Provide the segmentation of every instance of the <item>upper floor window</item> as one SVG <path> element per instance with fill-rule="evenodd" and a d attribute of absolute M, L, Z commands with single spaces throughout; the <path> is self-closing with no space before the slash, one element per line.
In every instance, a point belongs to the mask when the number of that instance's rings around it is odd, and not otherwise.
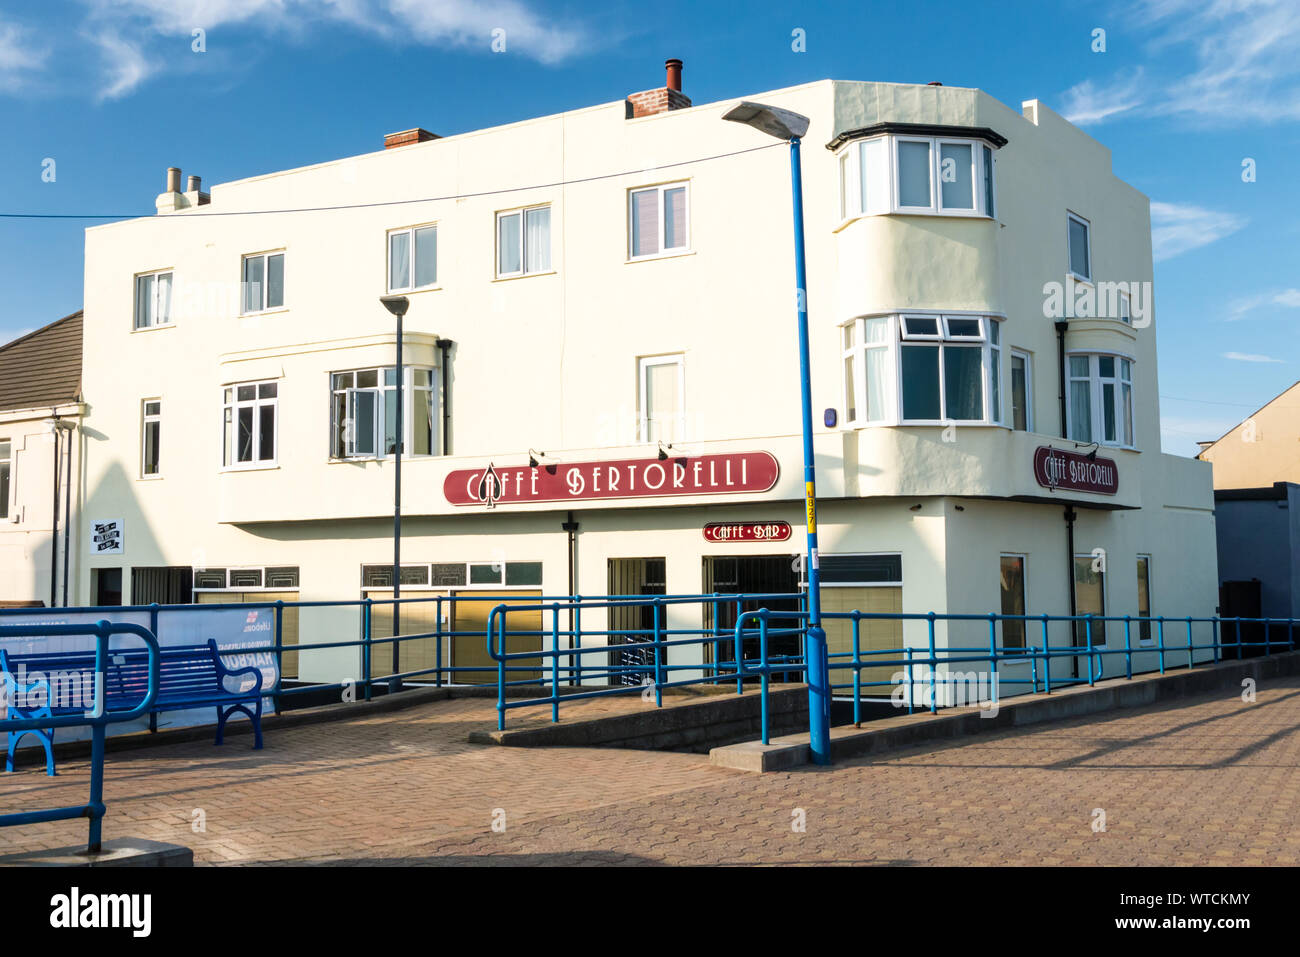
<path fill-rule="evenodd" d="M 629 191 L 629 258 L 645 258 L 685 251 L 689 248 L 688 215 L 688 188 L 686 183 L 675 183 Z"/>
<path fill-rule="evenodd" d="M 154 477 L 160 474 L 160 465 L 161 400 L 156 399 L 147 399 L 142 402 L 141 439 L 141 476 L 146 477 Z"/>
<path fill-rule="evenodd" d="M 671 444 L 684 438 L 684 357 L 678 354 L 640 358 L 639 363 L 639 425 L 640 441 L 647 443 L 661 442 Z"/>
<path fill-rule="evenodd" d="M 1069 400 L 1067 404 L 1068 436 L 1075 441 L 1134 447 L 1132 361 L 1125 357 L 1108 354 L 1076 354 L 1068 356 Z"/>
<path fill-rule="evenodd" d="M 134 328 L 139 329 L 150 328 L 170 323 L 170 316 L 172 281 L 173 272 L 168 271 L 138 275 L 135 280 L 135 311 Z"/>
<path fill-rule="evenodd" d="M 1024 431 L 1033 431 L 1032 390 L 1032 357 L 1027 353 L 1012 350 L 1010 354 L 1010 396 L 1011 402 L 1010 425 L 1013 430 Z"/>
<path fill-rule="evenodd" d="M 540 206 L 497 213 L 497 277 L 501 278 L 547 272 L 551 271 L 551 206 Z"/>
<path fill-rule="evenodd" d="M 388 235 L 388 289 L 390 293 L 409 291 L 433 287 L 437 282 L 437 225 L 429 225 L 390 231 Z"/>
<path fill-rule="evenodd" d="M 904 213 L 991 217 L 995 216 L 993 150 L 981 140 L 885 135 L 848 144 L 839 156 L 840 218 L 847 219 L 861 214 Z"/>
<path fill-rule="evenodd" d="M 276 463 L 278 447 L 278 382 L 271 381 L 233 385 L 223 388 L 223 467 L 265 467 Z"/>
<path fill-rule="evenodd" d="M 1070 274 L 1081 281 L 1092 282 L 1090 240 L 1090 225 L 1088 221 L 1072 213 L 1068 213 L 1067 220 L 1068 248 L 1068 264 Z"/>
<path fill-rule="evenodd" d="M 0 441 L 0 518 L 8 518 L 10 513 L 10 493 L 12 466 L 12 446 L 10 441 Z"/>
<path fill-rule="evenodd" d="M 331 441 L 330 454 L 332 458 L 377 458 L 395 453 L 397 445 L 396 371 L 393 367 L 335 373 L 331 375 Z M 436 380 L 433 368 L 405 366 L 404 370 L 403 453 L 411 455 L 439 454 L 438 399 Z"/>
<path fill-rule="evenodd" d="M 282 308 L 284 304 L 285 255 L 282 251 L 244 256 L 242 263 L 242 297 L 241 314 L 249 314 L 274 309 Z"/>
<path fill-rule="evenodd" d="M 846 423 L 945 424 L 952 422 L 995 424 L 1001 420 L 1001 375 L 1002 353 L 998 321 L 985 315 L 914 315 L 861 317 L 842 328 L 842 353 L 845 395 Z"/>

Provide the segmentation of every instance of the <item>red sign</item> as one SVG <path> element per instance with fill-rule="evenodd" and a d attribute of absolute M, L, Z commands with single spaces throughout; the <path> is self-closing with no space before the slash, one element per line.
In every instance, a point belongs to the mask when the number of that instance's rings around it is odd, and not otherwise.
<path fill-rule="evenodd" d="M 453 471 L 444 479 L 444 497 L 454 505 L 485 505 L 577 501 L 586 500 L 765 492 L 774 487 L 779 473 L 778 463 L 770 453 L 762 451 L 661 459 L 657 458 L 498 468 L 490 464 L 485 468 Z"/>
<path fill-rule="evenodd" d="M 1076 452 L 1039 446 L 1034 454 L 1034 474 L 1039 485 L 1051 489 L 1062 489 L 1110 495 L 1116 494 L 1118 490 L 1118 466 L 1113 460 L 1099 457 L 1093 458 Z"/>
<path fill-rule="evenodd" d="M 791 536 L 791 526 L 786 521 L 770 522 L 711 523 L 704 526 L 703 533 L 706 541 L 718 543 L 743 542 L 774 542 L 788 540 Z"/>

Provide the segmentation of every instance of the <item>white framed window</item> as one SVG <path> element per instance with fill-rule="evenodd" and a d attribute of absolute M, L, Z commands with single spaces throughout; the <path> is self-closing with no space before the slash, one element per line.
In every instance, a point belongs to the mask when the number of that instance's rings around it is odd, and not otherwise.
<path fill-rule="evenodd" d="M 388 292 L 392 293 L 431 288 L 437 286 L 437 224 L 419 226 L 390 230 L 388 234 Z"/>
<path fill-rule="evenodd" d="M 685 418 L 684 356 L 679 354 L 639 358 L 638 363 L 638 400 L 640 441 L 647 444 L 659 442 L 669 445 L 684 438 Z"/>
<path fill-rule="evenodd" d="M 141 476 L 146 478 L 157 477 L 160 473 L 161 399 L 143 399 L 141 406 Z"/>
<path fill-rule="evenodd" d="M 1106 601 L 1105 572 L 1100 559 L 1092 554 L 1075 554 L 1074 559 L 1074 583 L 1076 615 L 1082 615 L 1106 616 Z M 1103 621 L 1094 621 L 1091 626 L 1092 647 L 1106 647 L 1107 623 Z M 1079 647 L 1086 646 L 1088 638 L 1088 623 L 1084 621 L 1075 621 L 1075 644 Z"/>
<path fill-rule="evenodd" d="M 252 468 L 273 466 L 278 461 L 278 381 L 232 384 L 223 388 L 223 419 L 222 466 L 226 468 Z"/>
<path fill-rule="evenodd" d="M 382 458 L 395 453 L 397 445 L 396 367 L 383 367 L 332 373 L 330 377 L 330 457 L 336 459 L 359 459 Z M 438 412 L 438 381 L 433 368 L 404 366 L 403 455 L 423 456 L 438 454 L 441 442 Z"/>
<path fill-rule="evenodd" d="M 689 188 L 685 181 L 628 190 L 629 259 L 642 259 L 689 251 Z"/>
<path fill-rule="evenodd" d="M 1135 447 L 1133 404 L 1132 360 L 1125 356 L 1106 353 L 1071 353 L 1067 358 L 1068 367 L 1069 399 L 1067 403 L 1067 434 L 1074 441 L 1128 447 Z"/>
<path fill-rule="evenodd" d="M 1010 425 L 1013 430 L 1033 432 L 1033 387 L 1032 358 L 1029 353 L 1013 349 L 1010 353 Z"/>
<path fill-rule="evenodd" d="M 12 480 L 12 443 L 8 440 L 2 440 L 0 444 L 0 518 L 8 518 L 10 514 L 10 500 Z"/>
<path fill-rule="evenodd" d="M 241 314 L 247 315 L 284 307 L 285 297 L 285 252 L 279 251 L 247 255 L 242 258 L 241 294 Z"/>
<path fill-rule="evenodd" d="M 862 215 L 896 213 L 994 217 L 995 210 L 994 158 L 992 148 L 981 139 L 903 136 L 888 134 L 846 144 L 839 155 L 839 212 L 841 222 Z"/>
<path fill-rule="evenodd" d="M 1151 597 L 1150 593 L 1151 571 L 1151 556 L 1139 554 L 1136 559 L 1137 581 L 1137 615 L 1141 618 L 1151 618 Z M 1151 621 L 1141 621 L 1138 626 L 1138 636 L 1140 645 L 1148 645 L 1154 643 L 1152 625 Z"/>
<path fill-rule="evenodd" d="M 549 204 L 497 213 L 497 278 L 505 278 L 547 272 L 551 271 L 551 208 Z"/>
<path fill-rule="evenodd" d="M 1130 325 L 1132 324 L 1131 311 L 1131 302 L 1129 294 L 1125 292 L 1119 292 L 1117 296 L 1118 304 L 1118 318 L 1123 322 Z"/>
<path fill-rule="evenodd" d="M 1090 243 L 1090 222 L 1071 212 L 1067 212 L 1068 273 L 1078 280 L 1085 282 L 1092 282 L 1092 261 Z"/>
<path fill-rule="evenodd" d="M 137 275 L 135 281 L 134 328 L 138 330 L 152 328 L 170 324 L 173 273 L 170 270 Z"/>
<path fill-rule="evenodd" d="M 1026 554 L 1004 553 L 1000 557 L 1000 606 L 1002 615 L 1026 616 L 1026 582 L 1025 578 L 1027 558 Z M 1026 622 L 1018 620 L 1004 620 L 999 622 L 1001 643 L 1004 649 L 1024 649 L 1026 645 Z"/>

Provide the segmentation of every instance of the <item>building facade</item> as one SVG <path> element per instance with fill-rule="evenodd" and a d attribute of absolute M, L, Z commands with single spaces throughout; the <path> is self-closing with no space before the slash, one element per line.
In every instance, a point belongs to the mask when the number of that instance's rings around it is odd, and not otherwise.
<path fill-rule="evenodd" d="M 383 597 L 391 587 L 396 332 L 379 296 L 408 295 L 404 332 L 403 591 L 520 596 L 791 591 L 799 589 L 803 488 L 787 146 L 720 118 L 734 102 L 691 106 L 670 66 L 668 85 L 609 104 L 443 138 L 418 130 L 394 135 L 375 153 L 183 192 L 175 171 L 153 217 L 89 228 L 86 240 L 86 426 L 105 439 L 87 447 L 85 521 L 121 521 L 123 553 L 86 559 L 78 594 L 91 599 L 121 573 L 125 601 Z M 748 97 L 809 116 L 803 176 L 824 601 L 828 610 L 1212 615 L 1216 580 L 1213 505 L 1207 465 L 1160 454 L 1148 199 L 1112 175 L 1109 151 L 1035 100 L 1015 112 L 976 89 L 823 81 Z M 356 618 L 305 608 L 295 626 L 314 640 L 355 636 Z M 355 675 L 352 649 L 303 655 L 302 677 Z M 864 631 L 864 648 L 924 641 L 911 629 L 889 622 Z M 148 421 L 160 422 L 156 471 L 142 473 L 142 437 Z M 699 627 L 699 607 L 672 610 L 682 627 Z M 484 657 L 479 644 L 450 652 L 465 661 Z M 845 650 L 847 631 L 832 624 L 832 649 Z"/>
<path fill-rule="evenodd" d="M 81 399 L 82 313 L 76 312 L 0 347 L 0 607 L 59 605 L 75 601 L 84 572 L 81 514 L 83 448 L 87 437 L 80 426 L 85 407 Z"/>

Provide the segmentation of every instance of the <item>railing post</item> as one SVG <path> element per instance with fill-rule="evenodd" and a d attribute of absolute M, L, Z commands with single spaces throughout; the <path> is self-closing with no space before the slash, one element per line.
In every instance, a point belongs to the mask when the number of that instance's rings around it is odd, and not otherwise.
<path fill-rule="evenodd" d="M 853 676 L 854 699 L 853 718 L 855 728 L 861 726 L 861 676 L 860 671 L 862 666 L 860 656 L 860 613 L 856 608 L 853 612 L 852 623 Z"/>
<path fill-rule="evenodd" d="M 443 631 L 442 596 L 437 596 L 435 604 L 436 627 L 435 666 L 435 687 L 443 687 L 443 645 L 444 635 Z"/>
<path fill-rule="evenodd" d="M 662 707 L 662 686 L 663 676 L 661 668 L 661 623 L 662 599 L 656 597 L 653 602 L 654 652 L 655 694 L 657 707 Z"/>
<path fill-rule="evenodd" d="M 1189 657 L 1188 668 L 1191 669 L 1194 663 L 1194 651 L 1193 646 L 1194 644 L 1192 622 L 1192 617 L 1188 616 L 1186 619 L 1187 626 L 1188 646 Z"/>
<path fill-rule="evenodd" d="M 552 691 L 551 695 L 552 701 L 552 723 L 557 723 L 559 719 L 558 713 L 559 707 L 558 680 L 558 641 L 559 633 L 558 628 L 560 603 L 553 603 L 552 641 L 551 676 Z"/>
<path fill-rule="evenodd" d="M 497 661 L 498 669 L 498 699 L 497 703 L 498 717 L 498 730 L 504 730 L 505 700 L 505 658 L 504 627 L 505 615 L 501 614 L 500 619 L 502 623 L 499 629 L 499 636 L 501 640 Z M 497 616 L 497 608 L 490 610 L 487 626 L 487 634 L 488 648 L 490 655 L 493 649 L 493 642 L 492 633 L 494 620 Z"/>
<path fill-rule="evenodd" d="M 996 633 L 997 615 L 990 612 L 988 616 L 989 622 L 990 666 L 989 676 L 990 702 L 996 706 L 998 700 L 997 683 L 997 654 Z M 977 692 L 977 705 L 979 704 Z"/>
<path fill-rule="evenodd" d="M 907 703 L 908 713 L 910 715 L 914 713 L 914 688 L 912 659 L 912 648 L 905 644 L 904 647 L 905 666 L 908 686 Z"/>
<path fill-rule="evenodd" d="M 569 664 L 570 682 L 571 686 L 580 686 L 582 682 L 582 656 L 575 651 L 582 646 L 582 629 L 581 624 L 582 596 L 575 594 L 572 598 L 574 605 L 574 632 L 570 635 L 569 642 L 570 649 Z"/>
<path fill-rule="evenodd" d="M 743 618 L 742 601 L 738 598 L 736 602 L 736 610 L 737 621 L 742 627 L 734 635 L 733 659 L 736 667 L 737 685 L 737 694 L 743 694 L 743 678 L 742 671 L 743 651 Z"/>
<path fill-rule="evenodd" d="M 277 600 L 275 607 L 275 639 L 276 681 L 273 694 L 273 699 L 275 714 L 281 714 L 281 689 L 283 677 L 283 644 L 282 621 L 284 604 L 283 600 Z"/>
<path fill-rule="evenodd" d="M 769 683 L 768 644 L 768 616 L 760 611 L 759 625 L 760 629 L 759 641 L 760 647 L 760 697 L 761 719 L 761 740 L 764 745 L 770 745 L 768 699 Z"/>
<path fill-rule="evenodd" d="M 1044 694 L 1051 694 L 1051 672 L 1052 654 L 1050 649 L 1049 626 L 1049 617 L 1046 613 L 1041 616 L 1042 622 L 1043 637 L 1044 673 Z"/>
<path fill-rule="evenodd" d="M 934 612 L 927 613 L 928 629 L 929 662 L 930 674 L 930 710 L 932 714 L 937 714 L 936 684 L 937 676 L 937 662 L 935 640 L 935 620 L 936 616 Z"/>
<path fill-rule="evenodd" d="M 1162 616 L 1157 616 L 1157 629 L 1159 660 L 1159 673 L 1163 675 L 1166 669 L 1165 644 L 1163 629 L 1165 618 Z"/>
<path fill-rule="evenodd" d="M 103 789 L 105 742 L 107 716 L 106 703 L 106 664 L 110 631 L 108 621 L 102 620 L 96 623 L 95 682 L 92 733 L 92 746 L 89 801 L 86 810 L 89 820 L 87 852 L 91 854 L 99 853 L 102 848 L 102 819 L 106 811 L 103 801 Z M 151 673 L 150 682 L 154 680 Z"/>
<path fill-rule="evenodd" d="M 1093 648 L 1092 625 L 1093 617 L 1090 612 L 1086 617 L 1085 621 L 1086 629 L 1086 644 L 1088 667 L 1088 682 L 1090 687 L 1095 685 L 1093 653 Z"/>
<path fill-rule="evenodd" d="M 372 608 L 373 600 L 367 596 L 364 603 L 362 623 L 362 664 L 364 695 L 366 701 L 371 700 L 372 692 L 371 683 L 371 646 L 372 624 Z"/>
<path fill-rule="evenodd" d="M 715 680 L 721 675 L 720 665 L 721 645 L 719 638 L 720 632 L 720 606 L 716 591 L 713 595 L 712 607 L 713 641 L 713 676 Z"/>
<path fill-rule="evenodd" d="M 1132 662 L 1131 639 L 1130 626 L 1131 616 L 1126 615 L 1124 621 L 1125 654 L 1126 658 L 1126 678 L 1132 680 Z"/>
<path fill-rule="evenodd" d="M 1288 651 L 1295 651 L 1295 619 L 1288 619 Z"/>
<path fill-rule="evenodd" d="M 1238 616 L 1235 620 L 1236 641 L 1237 649 L 1237 654 L 1236 656 L 1239 661 L 1242 657 L 1241 618 Z"/>

